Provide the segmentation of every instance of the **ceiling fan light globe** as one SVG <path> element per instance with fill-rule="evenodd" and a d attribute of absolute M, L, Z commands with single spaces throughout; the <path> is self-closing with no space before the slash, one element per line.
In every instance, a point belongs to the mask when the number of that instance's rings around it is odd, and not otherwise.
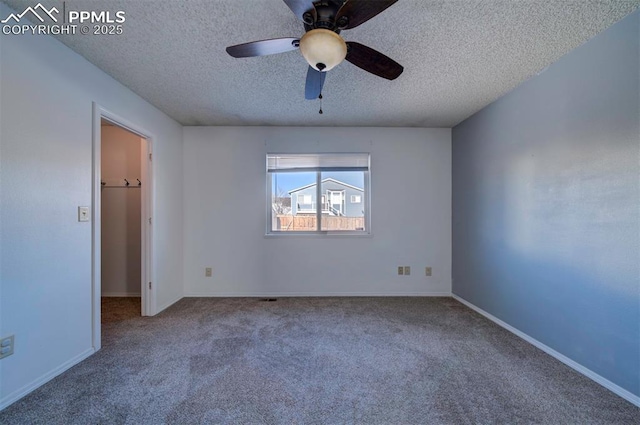
<path fill-rule="evenodd" d="M 332 31 L 324 29 L 316 29 L 306 32 L 300 40 L 300 50 L 303 56 L 310 66 L 319 71 L 325 72 L 331 70 L 345 59 L 347 52 L 347 47 L 345 41 L 336 33 Z"/>

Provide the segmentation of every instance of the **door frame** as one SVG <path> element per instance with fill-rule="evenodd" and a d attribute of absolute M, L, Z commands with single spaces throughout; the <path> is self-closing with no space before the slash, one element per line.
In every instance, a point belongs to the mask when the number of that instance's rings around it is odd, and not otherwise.
<path fill-rule="evenodd" d="M 152 133 L 93 102 L 92 107 L 92 231 L 92 345 L 95 351 L 101 349 L 101 123 L 103 119 L 141 137 L 141 177 L 143 181 L 141 188 L 141 306 L 142 316 L 151 316 L 156 314 L 156 303 L 155 288 L 151 289 L 153 280 L 153 235 L 151 223 L 154 211 L 154 188 L 152 150 L 155 138 Z"/>

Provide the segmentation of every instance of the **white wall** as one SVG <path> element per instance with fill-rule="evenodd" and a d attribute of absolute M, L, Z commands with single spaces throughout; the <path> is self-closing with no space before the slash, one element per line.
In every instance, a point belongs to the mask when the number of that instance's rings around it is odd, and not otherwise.
<path fill-rule="evenodd" d="M 0 35 L 0 185 L 0 335 L 15 335 L 15 354 L 0 361 L 0 409 L 91 353 L 91 223 L 77 222 L 77 206 L 92 203 L 92 101 L 96 102 L 105 108 L 148 130 L 155 136 L 153 170 L 155 179 L 154 270 L 157 305 L 162 309 L 182 296 L 182 134 L 180 125 L 51 37 L 22 35 Z M 11 11 L 0 2 L 0 16 L 7 16 Z"/>
<path fill-rule="evenodd" d="M 117 126 L 101 126 L 101 179 L 105 184 L 101 189 L 101 296 L 141 296 L 141 190 L 136 179 L 144 179 L 141 175 L 141 152 L 143 140 L 138 136 Z M 129 181 L 130 185 L 126 187 L 124 179 Z"/>
<path fill-rule="evenodd" d="M 184 296 L 345 295 L 409 295 L 450 294 L 451 287 L 451 129 L 332 128 L 218 127 L 185 127 L 183 131 L 184 147 Z M 372 237 L 313 237 L 309 236 L 265 237 L 266 205 L 265 153 L 270 152 L 341 152 L 371 152 Z M 397 265 L 412 266 L 412 276 L 397 276 Z M 433 278 L 425 277 L 423 268 L 433 266 Z M 213 278 L 204 277 L 204 268 L 213 267 Z"/>

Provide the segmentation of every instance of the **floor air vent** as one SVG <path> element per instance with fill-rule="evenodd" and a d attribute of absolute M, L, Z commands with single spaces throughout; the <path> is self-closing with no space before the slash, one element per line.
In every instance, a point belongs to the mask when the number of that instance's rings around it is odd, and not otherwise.
<path fill-rule="evenodd" d="M 277 298 L 264 298 L 262 299 L 261 300 L 261 301 L 266 302 L 273 302 L 277 301 Z"/>

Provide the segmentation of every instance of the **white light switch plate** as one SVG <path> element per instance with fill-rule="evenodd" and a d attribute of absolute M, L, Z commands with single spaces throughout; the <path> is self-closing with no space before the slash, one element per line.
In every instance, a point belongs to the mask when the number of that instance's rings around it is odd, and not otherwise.
<path fill-rule="evenodd" d="M 90 221 L 90 218 L 89 207 L 85 206 L 79 206 L 78 209 L 78 221 L 81 222 L 86 222 Z"/>

